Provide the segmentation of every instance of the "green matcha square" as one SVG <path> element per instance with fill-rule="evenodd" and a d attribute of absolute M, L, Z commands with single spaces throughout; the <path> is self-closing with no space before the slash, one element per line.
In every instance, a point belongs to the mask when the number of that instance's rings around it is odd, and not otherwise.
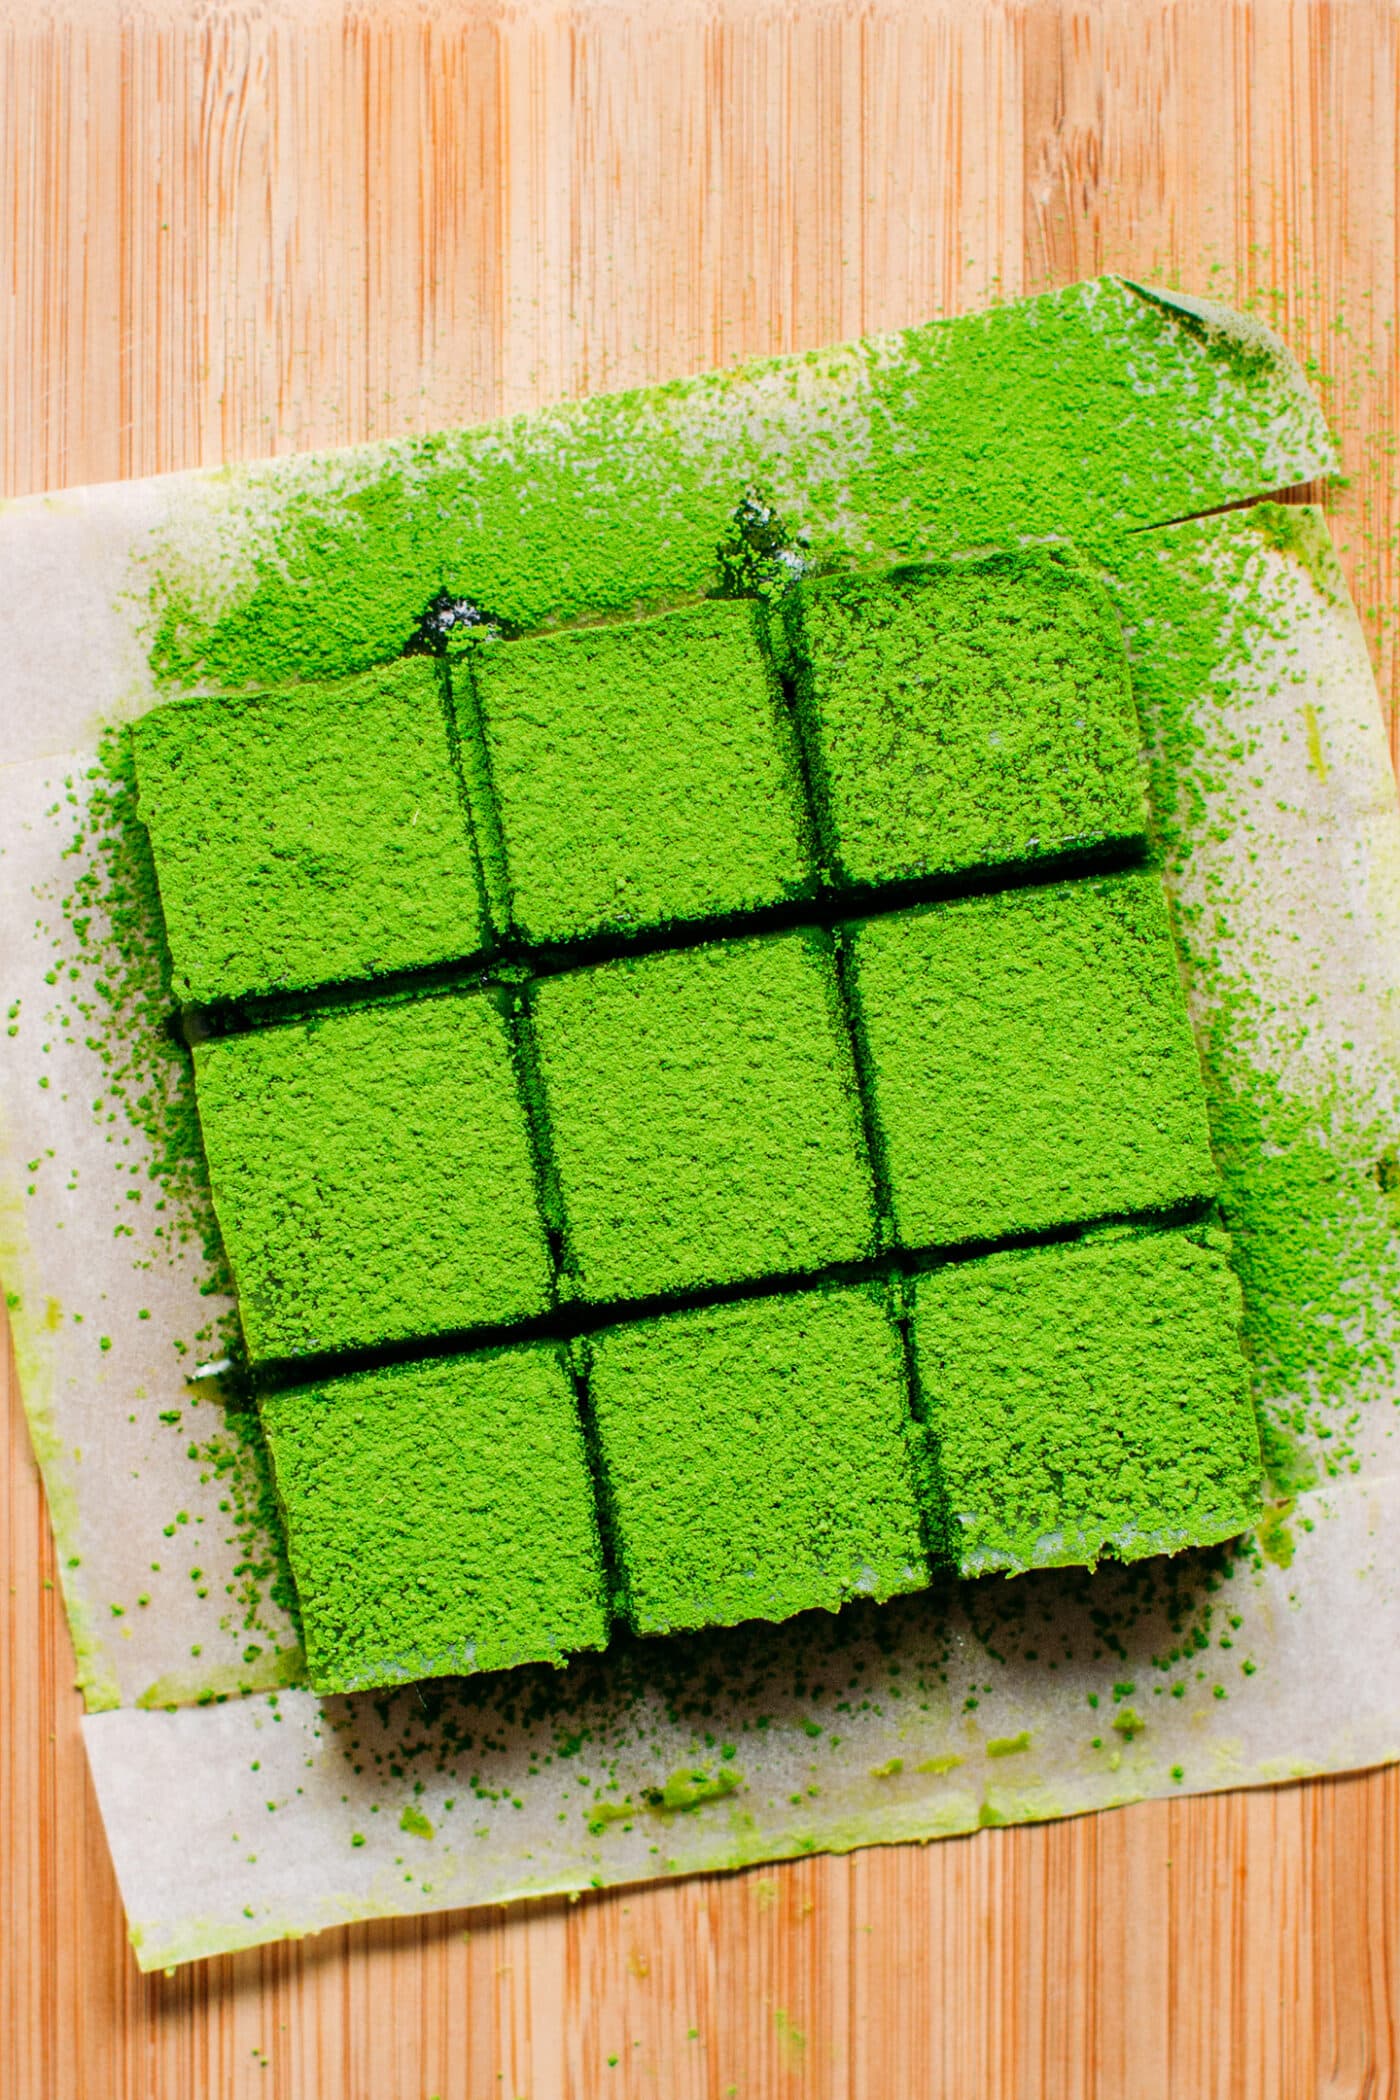
<path fill-rule="evenodd" d="M 1011 1252 L 921 1275 L 915 1286 L 914 1359 L 940 1478 L 939 1500 L 954 1560 L 966 1575 L 1056 1564 L 1093 1565 L 1102 1554 L 1129 1560 L 1234 1536 L 1258 1519 L 1261 1483 L 1259 1439 L 1239 1336 L 1241 1301 L 1222 1235 L 1163 1233 Z"/>
<path fill-rule="evenodd" d="M 473 648 L 470 660 L 499 815 L 509 918 L 523 940 L 550 942 L 747 910 L 810 894 L 813 886 L 795 735 L 764 644 L 761 609 L 751 603 L 711 602 L 652 618 Z"/>
<path fill-rule="evenodd" d="M 254 1360 L 383 1343 L 538 1314 L 551 1304 L 550 1267 L 537 1202 L 533 1163 L 505 1020 L 489 994 L 470 992 L 327 1012 L 309 1021 L 203 1042 L 195 1050 L 197 1097 L 218 1220 L 236 1281 L 247 1349 Z"/>
<path fill-rule="evenodd" d="M 587 1299 L 621 1300 L 750 1278 L 808 1271 L 870 1253 L 875 1245 L 873 1199 L 850 1043 L 828 938 L 806 932 L 631 958 L 547 979 L 538 986 L 532 1014 L 552 1153 L 562 1195 L 565 1237 L 577 1287 Z"/>
<path fill-rule="evenodd" d="M 1026 550 L 983 559 L 900 569 L 878 577 L 843 577 L 804 584 L 788 600 L 789 635 L 798 664 L 799 708 L 809 742 L 823 850 L 838 880 L 859 885 L 936 876 L 989 864 L 1031 862 L 1056 853 L 1144 836 L 1147 821 L 1139 733 L 1124 644 L 1106 591 L 1077 567 L 1044 551 Z"/>
<path fill-rule="evenodd" d="M 200 1004 L 360 978 L 470 956 L 482 948 L 487 932 L 474 853 L 451 751 L 439 668 L 422 658 L 405 660 L 337 685 L 306 685 L 272 693 L 171 703 L 133 725 L 140 812 L 150 833 L 178 998 Z"/>
<path fill-rule="evenodd" d="M 536 1346 L 398 1365 L 279 1394 L 264 1401 L 262 1412 L 298 1595 L 309 1676 L 316 1691 L 327 1693 L 542 1661 L 562 1662 L 570 1652 L 605 1645 L 609 1620 L 593 1490 L 572 1385 L 555 1349 Z"/>
<path fill-rule="evenodd" d="M 658 1633 L 836 1607 L 855 1595 L 886 1597 L 927 1583 L 904 1353 L 896 1329 L 877 1294 L 859 1288 L 801 1293 L 688 1312 L 605 1331 L 593 1341 L 589 1387 L 608 1516 L 630 1624 L 641 1633 Z"/>
<path fill-rule="evenodd" d="M 898 1239 L 909 1248 L 980 1239 L 1191 1203 L 1216 1193 L 1203 1086 L 1160 879 L 1151 871 L 972 898 L 867 921 L 852 934 L 853 979 L 877 1129 Z"/>

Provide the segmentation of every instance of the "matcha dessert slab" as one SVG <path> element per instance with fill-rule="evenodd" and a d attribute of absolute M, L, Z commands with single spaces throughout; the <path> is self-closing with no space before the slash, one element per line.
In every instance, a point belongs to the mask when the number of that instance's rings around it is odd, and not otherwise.
<path fill-rule="evenodd" d="M 593 1300 L 629 1299 L 820 1269 L 875 1253 L 876 1218 L 854 1066 L 829 935 L 808 931 L 685 948 L 549 978 L 538 986 L 533 1013 L 543 1099 L 561 1191 L 565 1239 L 578 1292 Z"/>
<path fill-rule="evenodd" d="M 244 1342 L 254 1362 L 399 1341 L 459 1328 L 505 1324 L 545 1312 L 552 1302 L 552 1283 L 524 1110 L 519 1099 L 507 1023 L 492 992 L 468 991 L 316 1013 L 309 1018 L 197 1042 L 194 1054 L 198 1102 L 213 1198 L 238 1292 Z"/>
<path fill-rule="evenodd" d="M 1159 875 L 1150 870 L 974 897 L 864 921 L 852 935 L 855 1000 L 867 1049 L 872 1107 L 900 1240 L 911 1247 L 980 1240 L 1136 1212 L 1165 1212 L 1211 1200 L 1217 1190 L 1201 1076 Z"/>
<path fill-rule="evenodd" d="M 615 1540 L 625 1615 L 637 1632 L 659 1633 L 836 1606 L 856 1595 L 880 1598 L 925 1586 L 929 1576 L 918 1493 L 923 1446 L 909 1412 L 904 1351 L 897 1327 L 879 1289 L 847 1287 L 746 1301 L 608 1329 L 592 1343 L 589 1384 L 598 1437 L 601 1482 Z"/>
<path fill-rule="evenodd" d="M 1078 848 L 1143 839 L 1147 826 L 1138 726 L 1124 645 L 1111 600 L 1092 575 L 1053 550 L 1028 549 L 960 563 L 911 566 L 885 578 L 840 577 L 801 586 L 783 599 L 797 668 L 796 694 L 811 750 L 824 853 L 841 880 L 868 884 L 1046 858 Z"/>
<path fill-rule="evenodd" d="M 1400 1099 L 1385 1032 L 1400 881 L 1394 799 L 1366 656 L 1318 515 L 1251 499 L 1329 471 L 1330 444 L 1297 366 L 1263 329 L 1219 309 L 1107 280 L 966 320 L 465 433 L 14 506 L 0 518 L 0 630 L 24 692 L 0 789 L 18 948 L 1 1068 L 15 1241 L 5 1278 L 78 1648 L 97 1786 L 143 1966 L 343 1921 L 975 1827 L 1390 1756 L 1400 1718 L 1369 1655 L 1400 1640 L 1400 1594 L 1380 1542 L 1400 1507 L 1388 1446 L 1396 1270 L 1390 1158 Z M 93 719 L 138 727 L 93 749 Z M 60 587 L 71 618 L 34 624 Z"/>
<path fill-rule="evenodd" d="M 538 1345 L 391 1366 L 276 1395 L 263 1414 L 286 1520 L 288 1552 L 300 1591 L 309 1670 L 318 1687 L 337 1692 L 475 1669 L 502 1669 L 604 1645 L 609 1624 L 592 1486 L 569 1371 L 556 1348 Z"/>
<path fill-rule="evenodd" d="M 471 648 L 460 660 L 496 810 L 483 835 L 500 842 L 498 884 L 506 924 L 522 941 L 539 944 L 702 919 L 813 894 L 808 824 L 798 776 L 796 742 L 769 655 L 762 608 L 749 601 L 703 604 L 644 619 Z"/>
<path fill-rule="evenodd" d="M 914 1354 L 947 1509 L 952 1554 L 964 1575 L 1113 1557 L 1130 1560 L 1234 1536 L 1259 1516 L 1259 1453 L 1247 1369 L 1239 1353 L 1240 1295 L 1220 1234 L 1185 1231 L 1090 1239 L 1080 1244 L 1014 1251 L 924 1274 L 915 1283 Z"/>
<path fill-rule="evenodd" d="M 1258 1435 L 1232 1499 L 1160 1521 L 1154 1481 L 1121 1462 L 1110 1425 L 1137 1434 L 1134 1381 L 1089 1370 L 1079 1474 L 1057 1446 L 1040 1458 L 1041 1523 L 1022 1551 L 965 1551 L 956 1527 L 1010 1541 L 1026 1531 L 1008 1476 L 966 1465 L 967 1405 L 945 1409 L 941 1370 L 867 1294 L 935 1289 L 951 1250 L 1123 1218 L 1204 1217 L 1217 1192 L 1201 1077 L 1158 869 L 1142 865 L 1147 825 L 1127 650 L 1110 599 L 1072 551 L 1062 548 L 808 582 L 797 561 L 750 593 L 647 619 L 507 639 L 483 617 L 454 653 L 448 709 L 477 754 L 459 781 L 504 945 L 459 989 L 343 1003 L 333 981 L 295 1019 L 257 1011 L 195 1046 L 196 1094 L 250 1363 L 474 1344 L 559 1306 L 561 1341 L 632 1305 L 637 1325 L 600 1339 L 591 1396 L 598 1514 L 616 1566 L 613 1612 L 643 1634 L 734 1622 L 927 1586 L 933 1564 L 972 1572 L 1135 1555 L 1139 1538 L 1176 1549 L 1242 1530 L 1260 1511 Z M 434 1494 L 436 1583 L 460 1560 L 459 1636 L 342 1632 L 306 1638 L 313 1687 L 402 1681 L 434 1653 L 455 1673 L 501 1665 L 496 1598 L 475 1572 L 484 1539 L 471 1501 Z M 330 1439 L 313 1474 L 287 1475 L 294 1446 L 268 1435 L 304 1626 L 344 1612 L 340 1566 L 314 1543 L 316 1491 L 338 1509 L 375 1474 L 375 1427 L 338 1378 L 316 1389 Z M 1141 1432 L 1163 1465 L 1190 1468 L 1196 1431 L 1189 1352 L 1164 1410 L 1143 1367 Z M 789 1289 L 863 1265 L 868 1291 L 754 1300 L 654 1318 L 697 1293 Z M 1023 1411 L 1063 1410 L 1050 1365 L 1031 1352 L 1014 1376 Z M 891 911 L 913 880 L 963 874 L 993 891 Z M 546 1602 L 528 1661 L 571 1651 L 579 1623 L 566 1593 L 551 1627 Z M 1075 1502 L 1085 1471 L 1117 1480 L 1117 1524 L 1095 1528 Z M 951 1519 L 939 1483 L 943 1422 L 962 1435 Z M 553 1488 L 517 1508 L 523 1540 L 548 1538 Z M 1043 883 L 1046 864 L 1093 846 L 1103 872 Z M 788 693 L 766 647 L 768 603 L 787 618 Z M 427 1481 L 456 1479 L 447 1428 L 419 1454 Z M 222 861 L 210 855 L 179 891 L 197 917 Z M 842 930 L 809 921 L 860 893 L 872 915 Z M 783 902 L 810 922 L 748 938 L 759 913 Z M 1228 1375 L 1213 1361 L 1198 1412 L 1227 1414 Z M 571 961 L 569 942 L 612 935 L 623 945 L 606 960 Z M 1245 1391 L 1236 1321 L 1214 1337 Z M 136 725 L 143 798 L 154 730 Z M 342 687 L 319 693 L 327 721 L 340 719 Z M 1053 1298 L 1053 1262 L 1025 1272 Z M 311 686 L 295 689 L 303 727 L 316 704 Z M 883 1420 L 861 1392 L 883 1376 Z M 819 883 L 804 851 L 824 839 Z M 152 829 L 158 877 L 170 853 Z"/>
<path fill-rule="evenodd" d="M 453 769 L 442 673 L 436 664 L 421 658 L 385 665 L 328 691 L 296 687 L 245 697 L 187 701 L 144 716 L 134 730 L 142 817 L 152 834 L 175 990 L 187 1003 L 211 1003 L 420 967 L 474 953 L 486 942 L 484 906 L 464 803 Z"/>

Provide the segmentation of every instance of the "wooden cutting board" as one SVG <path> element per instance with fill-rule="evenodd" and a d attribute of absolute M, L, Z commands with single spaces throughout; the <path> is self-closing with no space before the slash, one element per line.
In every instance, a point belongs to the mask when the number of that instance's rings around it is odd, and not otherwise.
<path fill-rule="evenodd" d="M 9 4 L 0 23 L 0 491 L 6 494 L 402 433 L 922 320 L 1108 269 L 1258 307 L 1312 365 L 1342 439 L 1351 485 L 1326 497 L 1392 713 L 1397 577 L 1397 127 L 1400 13 L 1380 0 L 1043 0 L 714 0 L 359 6 L 273 0 L 150 7 Z M 131 1960 L 82 1751 L 51 1544 L 10 1371 L 0 1502 L 0 1555 L 10 1603 L 0 1643 L 0 2093 L 8 2100 L 579 2100 L 655 2093 L 663 2100 L 995 2100 L 1380 2098 L 1400 2080 L 1400 1777 L 1396 1772 L 1188 1802 L 529 1909 L 369 1925 L 142 1980 Z"/>

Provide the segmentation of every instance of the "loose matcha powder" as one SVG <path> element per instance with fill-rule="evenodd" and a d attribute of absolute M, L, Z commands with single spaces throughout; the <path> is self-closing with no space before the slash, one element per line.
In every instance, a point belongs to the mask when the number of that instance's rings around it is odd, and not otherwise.
<path fill-rule="evenodd" d="M 230 689 L 334 677 L 393 660 L 417 633 L 429 602 L 462 596 L 523 629 L 692 597 L 714 587 L 716 544 L 729 550 L 724 578 L 749 575 L 756 536 L 734 534 L 735 493 L 758 483 L 806 535 L 770 531 L 766 559 L 788 552 L 813 565 L 918 558 L 1061 533 L 1088 544 L 1109 531 L 1207 511 L 1335 464 L 1319 411 L 1282 346 L 1262 329 L 1104 279 L 986 312 L 850 346 L 565 407 L 500 425 L 339 455 L 328 472 L 286 461 L 242 470 L 233 489 L 221 484 L 216 554 L 192 559 L 188 536 L 154 549 L 151 660 L 158 679 L 172 691 L 200 682 Z"/>
<path fill-rule="evenodd" d="M 1369 1095 L 1351 1043 L 1328 1039 L 1313 1001 L 1304 998 L 1282 1015 L 1250 970 L 1254 874 L 1232 842 L 1256 829 L 1250 776 L 1278 767 L 1267 740 L 1277 737 L 1278 692 L 1312 687 L 1289 571 L 1305 579 L 1309 603 L 1345 604 L 1344 584 L 1318 513 L 1265 503 L 1233 517 L 1189 523 L 1160 536 L 1133 536 L 1110 549 L 1107 569 L 1124 620 L 1152 760 L 1153 800 L 1177 904 L 1177 927 L 1202 1027 L 1213 1139 L 1245 1300 L 1245 1325 L 1270 1472 L 1282 1493 L 1355 1469 L 1362 1418 L 1370 1402 L 1394 1390 L 1393 1306 L 1400 1301 L 1400 1254 L 1390 1162 L 1398 1137 L 1385 1092 Z M 1296 745 L 1308 756 L 1319 732 L 1298 707 Z M 1255 690 L 1254 665 L 1268 661 L 1268 691 Z"/>
<path fill-rule="evenodd" d="M 214 1311 L 232 1290 L 201 1142 L 190 1051 L 170 1026 L 173 984 L 147 830 L 138 815 L 135 767 L 128 731 L 108 731 L 87 774 L 64 780 L 64 799 L 48 815 L 73 827 L 63 855 L 73 872 L 70 888 L 57 900 L 51 1006 L 42 1018 L 46 1041 L 80 1042 L 102 1070 L 101 1087 L 85 1105 L 112 1155 L 119 1195 L 105 1228 L 143 1273 L 195 1262 L 211 1312 L 190 1331 L 168 1337 L 173 1356 L 185 1369 L 238 1354 L 238 1322 L 233 1310 Z M 218 1490 L 217 1512 L 231 1573 L 218 1622 L 221 1638 L 194 1665 L 180 1696 L 195 1696 L 211 1670 L 248 1686 L 285 1675 L 286 1615 L 296 1609 L 272 1480 L 256 1411 L 231 1382 L 223 1391 L 211 1382 L 191 1390 L 188 1405 L 162 1414 L 158 1435 L 178 1441 L 185 1453 L 192 1483 Z M 119 1618 L 158 1603 L 192 1558 L 181 1511 L 173 1505 L 150 1542 L 151 1562 L 142 1594 L 109 1600 Z M 96 1297 L 54 1310 L 94 1334 L 100 1357 L 110 1348 L 110 1314 Z M 55 1159 L 33 1163 L 36 1174 L 61 1171 Z M 9 1024 L 13 1033 L 35 1021 L 15 1011 Z M 84 1201 L 82 1180 L 75 1171 L 68 1186 Z"/>

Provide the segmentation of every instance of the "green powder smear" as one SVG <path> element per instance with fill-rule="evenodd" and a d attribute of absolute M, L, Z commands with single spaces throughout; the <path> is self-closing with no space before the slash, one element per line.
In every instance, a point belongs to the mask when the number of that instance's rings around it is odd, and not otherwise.
<path fill-rule="evenodd" d="M 1391 1388 L 1396 1369 L 1391 1310 L 1400 1300 L 1400 1238 L 1393 1200 L 1385 1189 L 1386 1147 L 1393 1126 L 1357 1104 L 1342 1081 L 1323 1097 L 1292 1094 L 1268 1073 L 1256 1073 L 1246 1087 L 1214 1081 L 1211 1092 L 1212 1123 L 1223 1182 L 1222 1205 L 1245 1295 L 1245 1333 L 1262 1410 L 1265 1455 L 1270 1477 L 1281 1492 L 1291 1494 L 1324 1478 L 1354 1474 L 1361 1468 L 1353 1443 L 1367 1405 Z M 1234 1015 L 1239 1022 L 1249 1009 L 1243 1000 Z"/>

